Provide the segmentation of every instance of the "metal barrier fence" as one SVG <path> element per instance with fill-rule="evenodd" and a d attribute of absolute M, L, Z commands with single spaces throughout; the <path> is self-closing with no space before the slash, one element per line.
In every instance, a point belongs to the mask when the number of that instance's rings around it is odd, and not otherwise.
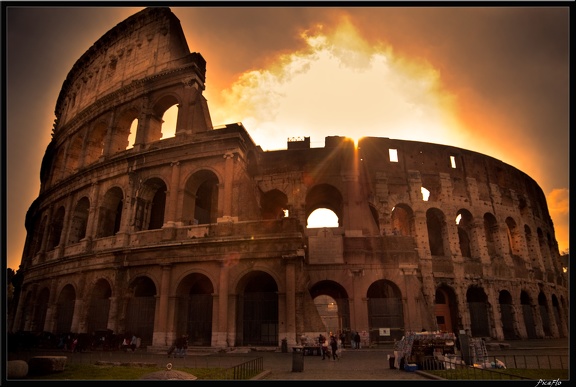
<path fill-rule="evenodd" d="M 263 371 L 263 357 L 259 357 L 254 359 L 253 359 L 234 366 L 226 370 L 224 379 L 229 380 L 244 380 L 249 379 L 255 376 Z"/>
<path fill-rule="evenodd" d="M 460 356 L 451 355 L 446 357 L 442 360 L 431 356 L 424 357 L 418 367 L 424 371 L 429 370 L 436 370 L 435 374 L 445 379 L 474 379 L 497 380 L 503 379 L 508 380 L 519 380 L 526 379 L 531 380 L 531 378 L 524 377 L 507 372 L 507 368 L 514 369 L 569 369 L 569 364 L 568 355 L 509 355 L 487 356 L 483 364 L 468 365 L 464 363 Z"/>

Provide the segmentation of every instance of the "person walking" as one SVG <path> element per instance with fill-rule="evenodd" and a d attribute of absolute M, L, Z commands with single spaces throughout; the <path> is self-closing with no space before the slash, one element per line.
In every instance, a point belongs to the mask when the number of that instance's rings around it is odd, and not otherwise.
<path fill-rule="evenodd" d="M 338 343 L 336 337 L 333 335 L 331 335 L 330 338 L 330 344 L 332 355 L 332 360 L 339 360 L 339 357 L 337 353 L 338 347 Z"/>

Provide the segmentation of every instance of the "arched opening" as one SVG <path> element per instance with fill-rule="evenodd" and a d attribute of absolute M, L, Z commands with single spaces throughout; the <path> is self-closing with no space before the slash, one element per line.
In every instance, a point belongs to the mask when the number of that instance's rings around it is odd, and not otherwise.
<path fill-rule="evenodd" d="M 522 290 L 520 299 L 523 313 L 525 327 L 528 339 L 533 339 L 537 338 L 536 329 L 531 299 L 527 292 L 523 291 Z"/>
<path fill-rule="evenodd" d="M 88 165 L 98 161 L 100 157 L 104 155 L 104 141 L 107 131 L 107 125 L 103 122 L 97 122 L 94 126 L 89 133 L 86 139 L 86 149 L 84 157 L 85 161 L 84 165 Z"/>
<path fill-rule="evenodd" d="M 110 307 L 110 298 L 112 294 L 111 287 L 107 280 L 103 279 L 99 279 L 95 284 L 91 295 L 88 316 L 86 323 L 88 333 L 107 331 L 108 325 L 108 319 Z"/>
<path fill-rule="evenodd" d="M 74 313 L 76 294 L 74 289 L 72 285 L 68 284 L 61 291 L 57 301 L 56 310 L 56 328 L 54 333 L 59 334 L 66 334 L 71 332 L 71 327 Z"/>
<path fill-rule="evenodd" d="M 370 285 L 367 292 L 370 342 L 376 344 L 389 342 L 395 340 L 400 340 L 404 334 L 404 318 L 401 292 L 397 285 L 392 282 L 385 280 L 379 280 Z M 389 328 L 390 336 L 380 336 L 380 328 Z"/>
<path fill-rule="evenodd" d="M 219 182 L 217 177 L 213 172 L 204 170 L 196 173 L 187 180 L 184 193 L 183 220 L 183 224 L 205 224 L 216 223 L 218 215 L 218 186 Z"/>
<path fill-rule="evenodd" d="M 314 284 L 309 291 L 317 310 L 318 314 L 324 325 L 324 331 L 328 333 L 331 332 L 337 335 L 344 332 L 344 344 L 350 343 L 351 339 L 349 299 L 345 289 L 341 285 L 336 282 L 328 280 L 324 280 Z"/>
<path fill-rule="evenodd" d="M 64 220 L 65 210 L 63 206 L 59 207 L 54 216 L 50 225 L 49 239 L 48 240 L 47 250 L 51 250 L 58 246 L 60 243 L 63 228 Z"/>
<path fill-rule="evenodd" d="M 548 305 L 546 297 L 543 292 L 540 292 L 538 296 L 538 301 L 541 318 L 542 322 L 542 326 L 544 331 L 544 335 L 547 336 L 552 336 L 548 311 Z"/>
<path fill-rule="evenodd" d="M 408 236 L 412 236 L 413 222 L 413 212 L 410 206 L 401 203 L 396 206 L 392 209 L 391 216 L 392 235 Z"/>
<path fill-rule="evenodd" d="M 178 105 L 173 105 L 165 111 L 162 117 L 162 135 L 161 139 L 171 138 L 175 136 L 177 120 L 178 116 Z"/>
<path fill-rule="evenodd" d="M 152 178 L 145 181 L 137 193 L 134 215 L 134 227 L 136 231 L 160 229 L 164 223 L 164 218 L 166 199 L 166 195 L 167 187 L 163 180 L 159 178 Z"/>
<path fill-rule="evenodd" d="M 287 195 L 277 189 L 273 189 L 261 195 L 261 209 L 262 219 L 269 220 L 280 219 L 288 215 L 287 200 Z"/>
<path fill-rule="evenodd" d="M 154 325 L 156 298 L 157 291 L 154 282 L 148 277 L 142 276 L 136 278 L 132 283 L 129 289 L 133 296 L 128 299 L 126 313 L 126 317 L 125 332 L 127 336 L 135 335 L 141 339 L 141 346 L 147 346 L 152 344 Z"/>
<path fill-rule="evenodd" d="M 214 288 L 209 278 L 202 274 L 197 273 L 186 276 L 179 286 L 177 291 L 178 295 L 178 307 L 176 313 L 176 337 L 180 337 L 183 333 L 188 335 L 188 344 L 191 346 L 210 346 L 212 335 L 213 299 Z"/>
<path fill-rule="evenodd" d="M 311 222 L 310 215 L 320 208 L 322 210 L 311 219 L 316 224 L 331 224 L 331 227 L 337 227 L 342 226 L 342 217 L 343 199 L 341 193 L 334 187 L 328 184 L 319 184 L 310 189 L 306 196 L 306 216 L 307 222 Z M 334 224 L 334 216 L 332 213 L 336 215 L 338 222 L 335 226 Z M 307 227 L 312 227 L 312 226 L 307 223 Z M 314 226 L 317 227 L 329 227 L 327 226 Z M 319 219 L 316 219 L 317 215 Z"/>
<path fill-rule="evenodd" d="M 436 289 L 435 298 L 435 313 L 437 326 L 438 330 L 446 332 L 453 332 L 458 333 L 459 324 L 457 316 L 457 303 L 455 293 L 452 288 L 445 285 L 442 285 Z"/>
<path fill-rule="evenodd" d="M 39 293 L 35 300 L 29 299 L 25 305 L 34 305 L 33 322 L 32 326 L 30 330 L 33 331 L 44 331 L 45 326 L 48 307 L 49 299 L 49 291 L 47 288 L 43 288 Z"/>
<path fill-rule="evenodd" d="M 458 211 L 456 219 L 457 228 L 458 230 L 459 244 L 462 257 L 468 258 L 472 258 L 471 236 L 473 228 L 473 219 L 471 213 L 467 210 L 462 209 Z"/>
<path fill-rule="evenodd" d="M 115 128 L 111 133 L 110 153 L 113 154 L 127 150 L 131 145 L 130 143 L 131 137 L 135 140 L 138 121 L 137 121 L 139 113 L 138 109 L 134 108 L 129 108 L 121 113 Z M 134 144 L 133 140 L 132 147 Z"/>
<path fill-rule="evenodd" d="M 515 318 L 514 310 L 512 304 L 512 297 L 510 293 L 506 290 L 502 290 L 499 295 L 499 300 L 501 319 L 504 338 L 508 340 L 514 339 L 518 338 L 514 328 L 514 324 Z"/>
<path fill-rule="evenodd" d="M 100 208 L 97 237 L 106 237 L 115 235 L 120 229 L 120 225 L 123 207 L 123 191 L 118 187 L 114 187 L 109 190 L 105 194 Z"/>
<path fill-rule="evenodd" d="M 467 299 L 470 316 L 471 326 L 471 333 L 472 337 L 490 337 L 489 321 L 488 312 L 487 296 L 482 288 L 478 287 L 470 287 L 467 292 Z"/>
<path fill-rule="evenodd" d="M 72 217 L 69 234 L 68 244 L 72 244 L 77 243 L 86 236 L 86 231 L 88 220 L 90 203 L 88 197 L 82 197 L 78 202 L 74 210 Z"/>
<path fill-rule="evenodd" d="M 242 280 L 238 288 L 237 322 L 236 346 L 243 346 L 256 345 L 267 346 L 278 346 L 278 288 L 275 280 L 267 273 L 260 271 L 255 271 L 246 275 Z"/>
<path fill-rule="evenodd" d="M 447 232 L 444 214 L 438 209 L 432 208 L 426 211 L 426 218 L 430 251 L 432 256 L 448 256 L 450 255 L 446 248 L 447 244 Z"/>

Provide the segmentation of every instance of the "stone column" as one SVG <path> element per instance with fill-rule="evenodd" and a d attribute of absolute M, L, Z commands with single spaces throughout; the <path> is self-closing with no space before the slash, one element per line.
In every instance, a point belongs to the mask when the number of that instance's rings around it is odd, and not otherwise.
<path fill-rule="evenodd" d="M 284 327 L 286 339 L 289 346 L 297 345 L 296 338 L 296 296 L 295 292 L 296 284 L 295 265 L 297 257 L 296 255 L 282 256 L 284 260 L 285 265 L 285 325 Z"/>
<path fill-rule="evenodd" d="M 118 326 L 117 322 L 118 312 L 118 297 L 110 297 L 109 312 L 107 326 L 107 328 L 115 333 L 117 333 Z"/>
<path fill-rule="evenodd" d="M 225 167 L 224 178 L 222 204 L 223 202 L 222 211 L 222 217 L 217 220 L 219 221 L 232 221 L 232 211 L 233 189 L 234 161 L 234 156 L 235 156 L 233 152 L 228 152 L 223 155 L 225 162 Z"/>
<path fill-rule="evenodd" d="M 170 186 L 166 200 L 166 207 L 164 226 L 167 227 L 171 227 L 175 225 L 176 221 L 176 216 L 178 201 L 179 184 L 180 172 L 180 163 L 177 161 L 171 163 L 172 170 Z"/>
<path fill-rule="evenodd" d="M 154 334 L 153 341 L 153 345 L 168 345 L 167 336 L 167 324 L 168 306 L 170 289 L 171 275 L 171 265 L 167 264 L 168 265 L 162 265 L 162 276 L 161 280 L 158 307 L 156 314 Z"/>
<path fill-rule="evenodd" d="M 229 271 L 228 263 L 224 260 L 221 264 L 219 280 L 217 319 L 217 331 L 215 337 L 215 343 L 217 346 L 228 347 L 228 313 Z"/>
<path fill-rule="evenodd" d="M 97 222 L 98 215 L 99 197 L 100 185 L 97 183 L 93 183 L 91 187 L 90 199 L 90 203 L 89 214 L 87 224 L 86 235 L 85 237 L 89 239 L 93 239 L 98 237 Z"/>

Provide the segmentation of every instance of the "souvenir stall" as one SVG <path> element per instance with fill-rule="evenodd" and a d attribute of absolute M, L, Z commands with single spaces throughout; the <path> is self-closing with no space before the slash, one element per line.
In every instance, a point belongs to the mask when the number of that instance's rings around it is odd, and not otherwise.
<path fill-rule="evenodd" d="M 424 369 L 428 368 L 425 363 L 430 360 L 439 355 L 445 356 L 455 354 L 455 347 L 456 337 L 454 333 L 442 332 L 410 332 L 398 342 L 396 346 L 399 365 L 400 369 L 411 371 L 418 369 Z"/>

